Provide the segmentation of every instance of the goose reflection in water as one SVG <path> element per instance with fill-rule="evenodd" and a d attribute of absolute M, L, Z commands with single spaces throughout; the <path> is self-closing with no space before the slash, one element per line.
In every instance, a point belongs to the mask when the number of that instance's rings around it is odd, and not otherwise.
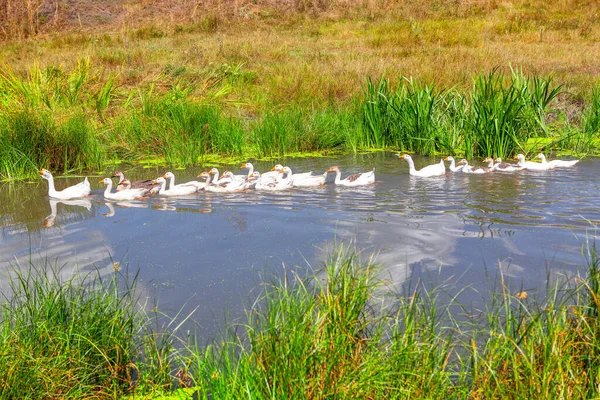
<path fill-rule="evenodd" d="M 47 216 L 44 220 L 44 227 L 53 227 L 57 216 L 58 207 L 57 209 L 58 202 L 65 205 L 79 207 L 83 208 L 90 212 L 92 205 L 91 200 L 86 198 L 70 200 L 60 200 L 52 198 L 49 198 L 49 205 L 51 210 L 51 214 Z M 78 212 L 70 211 L 66 215 L 72 216 Z"/>
<path fill-rule="evenodd" d="M 108 212 L 101 214 L 105 217 L 111 217 L 115 215 L 115 205 L 120 208 L 148 208 L 148 205 L 144 203 L 138 203 L 122 201 L 117 203 L 105 202 L 104 205 L 108 208 Z"/>

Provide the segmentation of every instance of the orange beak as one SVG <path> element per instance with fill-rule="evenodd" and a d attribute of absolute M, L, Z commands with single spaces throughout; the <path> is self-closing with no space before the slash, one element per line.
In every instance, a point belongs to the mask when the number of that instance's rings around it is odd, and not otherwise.
<path fill-rule="evenodd" d="M 104 180 L 103 179 L 98 182 L 100 183 L 104 183 Z"/>
<path fill-rule="evenodd" d="M 44 170 L 40 170 L 38 171 L 39 175 L 43 175 L 44 174 Z"/>

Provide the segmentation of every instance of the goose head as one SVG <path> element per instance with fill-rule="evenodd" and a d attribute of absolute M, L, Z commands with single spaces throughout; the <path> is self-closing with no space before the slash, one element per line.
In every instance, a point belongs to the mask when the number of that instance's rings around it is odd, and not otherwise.
<path fill-rule="evenodd" d="M 443 159 L 446 161 L 454 161 L 454 158 L 452 156 L 448 156 Z"/>
<path fill-rule="evenodd" d="M 162 177 L 165 179 L 172 179 L 174 178 L 174 174 L 171 172 L 166 172 Z"/>
<path fill-rule="evenodd" d="M 100 179 L 99 183 L 104 183 L 102 184 L 106 185 L 112 184 L 112 182 L 110 178 L 105 178 L 101 180 Z"/>
<path fill-rule="evenodd" d="M 233 180 L 233 173 L 230 171 L 225 171 L 220 177 L 219 179 L 228 178 L 232 178 Z"/>
<path fill-rule="evenodd" d="M 160 177 L 156 179 L 151 183 L 156 184 L 161 184 L 166 183 L 166 182 L 165 178 L 161 177 Z"/>
<path fill-rule="evenodd" d="M 38 171 L 39 175 L 44 179 L 48 180 L 48 179 L 52 178 L 52 174 L 46 169 L 42 169 Z"/>
<path fill-rule="evenodd" d="M 242 169 L 249 169 L 253 168 L 253 165 L 252 164 L 248 162 L 249 163 L 244 163 L 239 167 Z"/>
<path fill-rule="evenodd" d="M 282 172 L 284 168 L 281 164 L 278 164 L 274 166 L 271 170 L 271 171 L 275 171 Z"/>
<path fill-rule="evenodd" d="M 334 172 L 339 173 L 340 171 L 339 167 L 337 166 L 333 166 L 329 168 L 326 172 Z"/>
<path fill-rule="evenodd" d="M 205 171 L 203 172 L 197 176 L 197 178 L 210 179 L 211 176 L 209 172 Z"/>

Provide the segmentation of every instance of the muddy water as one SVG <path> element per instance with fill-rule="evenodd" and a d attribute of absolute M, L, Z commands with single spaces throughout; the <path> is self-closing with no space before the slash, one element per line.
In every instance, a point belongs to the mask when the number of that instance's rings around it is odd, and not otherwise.
<path fill-rule="evenodd" d="M 92 178 L 92 195 L 89 199 L 74 201 L 56 201 L 48 199 L 46 181 L 0 186 L 0 288 L 5 290 L 10 268 L 41 258 L 63 265 L 64 274 L 96 267 L 104 276 L 114 273 L 113 262 L 118 261 L 122 271 L 139 271 L 140 281 L 149 298 L 156 298 L 160 310 L 173 314 L 182 308 L 187 311 L 196 308 L 193 320 L 201 334 L 214 333 L 228 315 L 233 318 L 243 312 L 243 305 L 255 296 L 262 278 L 299 265 L 303 269 L 318 266 L 336 241 L 351 241 L 366 254 L 374 253 L 392 283 L 399 286 L 411 279 L 437 280 L 457 291 L 467 286 L 475 290 L 463 301 L 474 302 L 486 293 L 492 277 L 500 270 L 513 285 L 531 291 L 543 288 L 549 275 L 553 279 L 585 272 L 581 249 L 585 242 L 596 235 L 595 227 L 600 220 L 599 180 L 600 158 L 584 159 L 576 168 L 537 172 L 499 173 L 484 175 L 448 174 L 442 177 L 425 179 L 409 177 L 407 163 L 388 153 L 314 159 L 289 159 L 284 162 L 295 171 L 323 171 L 332 165 L 339 165 L 344 174 L 376 168 L 377 184 L 361 188 L 343 188 L 330 184 L 314 189 L 300 189 L 279 193 L 250 192 L 230 194 L 203 193 L 177 198 L 152 197 L 144 201 L 104 202 L 98 177 Z M 133 168 L 127 172 L 131 180 L 154 178 L 166 170 Z M 202 170 L 198 168 L 175 172 L 179 182 L 190 180 Z M 56 179 L 57 189 L 75 183 L 81 179 Z M 414 158 L 418 168 L 437 161 L 429 158 Z M 272 163 L 255 162 L 257 170 L 271 169 Z"/>

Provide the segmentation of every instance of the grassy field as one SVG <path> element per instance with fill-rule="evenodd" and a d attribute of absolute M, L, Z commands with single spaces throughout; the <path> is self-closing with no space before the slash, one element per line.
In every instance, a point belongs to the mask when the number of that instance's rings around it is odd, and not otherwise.
<path fill-rule="evenodd" d="M 386 148 L 424 153 L 463 154 L 468 157 L 500 156 L 556 150 L 585 154 L 597 151 L 600 122 L 600 73 L 595 62 L 600 56 L 600 19 L 594 2 L 567 0 L 550 4 L 540 1 L 499 2 L 488 0 L 424 2 L 368 1 L 360 2 L 296 0 L 288 1 L 229 2 L 109 1 L 100 8 L 85 0 L 70 2 L 31 0 L 26 2 L 0 1 L 4 40 L 0 44 L 0 117 L 1 179 L 8 180 L 30 177 L 42 166 L 64 174 L 74 170 L 100 170 L 115 162 L 155 159 L 176 166 L 199 165 L 218 157 L 240 160 L 252 157 L 276 157 L 293 152 L 356 151 L 366 148 Z"/>
<path fill-rule="evenodd" d="M 405 286 L 400 293 L 388 287 L 380 270 L 369 261 L 360 261 L 352 249 L 341 248 L 322 267 L 301 278 L 291 271 L 282 279 L 264 283 L 262 294 L 248 308 L 246 318 L 231 325 L 220 338 L 208 341 L 178 332 L 182 316 L 165 325 L 159 309 L 141 303 L 134 278 L 115 267 L 114 276 L 102 279 L 94 274 L 64 280 L 57 265 L 45 265 L 21 269 L 12 279 L 12 295 L 2 300 L 0 314 L 0 396 L 4 398 L 149 398 L 188 399 L 291 398 L 379 398 L 398 399 L 433 398 L 506 399 L 539 397 L 548 398 L 597 398 L 600 381 L 599 258 L 592 245 L 588 250 L 587 276 L 565 282 L 548 282 L 546 295 L 523 292 L 506 284 L 501 273 L 490 277 L 490 297 L 482 309 L 472 310 L 447 297 L 443 287 L 429 287 L 420 283 Z"/>

